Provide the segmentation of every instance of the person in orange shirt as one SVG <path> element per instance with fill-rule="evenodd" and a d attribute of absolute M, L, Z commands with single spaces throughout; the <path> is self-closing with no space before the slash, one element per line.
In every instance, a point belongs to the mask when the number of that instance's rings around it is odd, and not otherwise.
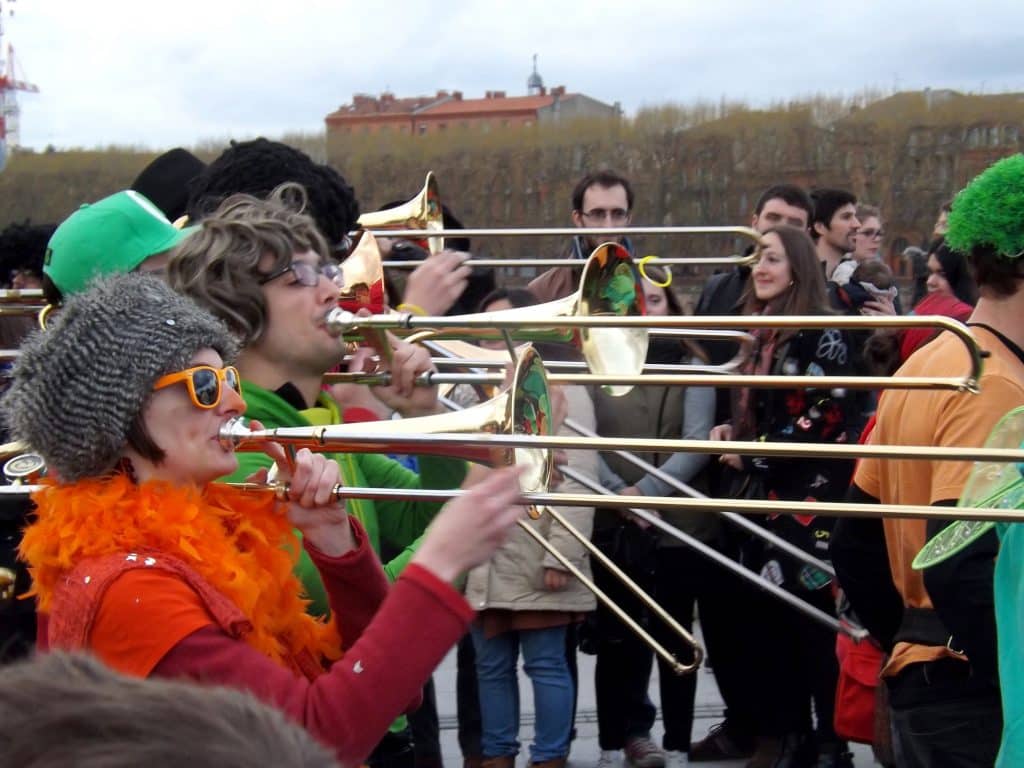
<path fill-rule="evenodd" d="M 889 691 L 896 758 L 900 766 L 991 766 L 995 760 L 1002 727 L 993 602 L 993 567 L 998 545 L 994 531 L 943 564 L 924 572 L 911 570 L 911 562 L 941 521 L 889 520 L 840 520 L 833 537 L 833 559 L 840 581 L 856 613 L 892 656 L 882 673 Z M 982 348 L 988 352 L 979 384 L 980 393 L 894 389 L 881 395 L 872 442 L 881 445 L 982 446 L 998 420 L 1011 408 L 1024 403 L 1024 264 L 1020 258 L 1024 250 L 1024 154 L 999 161 L 974 180 L 956 198 L 949 218 L 948 245 L 967 255 L 981 295 L 967 322 Z M 971 468 L 971 463 L 868 459 L 859 463 L 850 495 L 852 501 L 952 506 L 957 503 Z M 913 354 L 894 376 L 957 376 L 970 364 L 962 344 L 951 334 L 945 332 Z"/>
<path fill-rule="evenodd" d="M 288 487 L 288 502 L 268 491 L 235 488 L 212 482 L 237 468 L 235 453 L 219 439 L 222 428 L 245 411 L 238 372 L 230 363 L 238 346 L 224 324 L 153 276 L 126 274 L 96 281 L 87 291 L 68 300 L 53 327 L 25 344 L 2 403 L 16 439 L 24 440 L 45 459 L 52 475 L 33 497 L 38 515 L 25 532 L 19 554 L 29 564 L 40 615 L 39 643 L 42 649 L 87 650 L 116 670 L 134 676 L 184 678 L 246 690 L 283 711 L 334 751 L 343 766 L 362 762 L 398 714 L 417 704 L 424 681 L 468 627 L 474 612 L 451 584 L 461 573 L 490 557 L 520 513 L 516 470 L 497 471 L 439 512 L 417 553 L 391 588 L 362 526 L 333 494 L 340 477 L 337 463 L 303 449 L 288 463 L 280 445 L 267 447 Z M 303 548 L 319 572 L 329 600 L 331 621 L 313 617 L 293 568 Z M 266 469 L 249 480 L 266 481 Z"/>

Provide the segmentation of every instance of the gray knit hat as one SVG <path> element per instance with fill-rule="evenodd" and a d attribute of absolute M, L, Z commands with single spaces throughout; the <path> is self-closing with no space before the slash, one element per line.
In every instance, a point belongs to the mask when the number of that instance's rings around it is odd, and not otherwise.
<path fill-rule="evenodd" d="M 215 349 L 227 362 L 233 359 L 239 347 L 225 325 L 186 297 L 177 294 L 158 278 L 135 273 L 97 279 L 87 291 L 69 299 L 47 331 L 37 332 L 23 344 L 10 387 L 0 402 L 14 438 L 26 441 L 66 483 L 101 474 L 113 469 L 126 443 L 128 432 L 160 376 L 186 368 L 196 351 L 207 347 Z"/>

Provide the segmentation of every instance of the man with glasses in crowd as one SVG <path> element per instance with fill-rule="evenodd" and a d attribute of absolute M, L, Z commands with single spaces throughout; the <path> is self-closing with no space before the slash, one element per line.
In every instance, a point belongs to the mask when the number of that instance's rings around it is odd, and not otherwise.
<path fill-rule="evenodd" d="M 621 228 L 630 226 L 634 199 L 632 187 L 627 179 L 610 170 L 601 170 L 589 174 L 579 181 L 573 190 L 571 215 L 574 226 L 581 228 Z M 529 290 L 535 294 L 542 303 L 571 295 L 578 287 L 581 270 L 556 267 L 541 274 L 528 285 Z M 577 235 L 572 240 L 564 256 L 570 259 L 587 259 L 592 251 L 602 243 L 612 241 L 619 242 L 632 253 L 632 245 L 626 236 L 603 236 Z"/>
<path fill-rule="evenodd" d="M 856 217 L 860 224 L 852 238 L 852 248 L 835 268 L 832 273 L 831 281 L 839 285 L 846 285 L 854 271 L 863 263 L 882 260 L 881 248 L 885 233 L 883 229 L 880 210 L 875 206 L 859 203 L 856 207 Z"/>

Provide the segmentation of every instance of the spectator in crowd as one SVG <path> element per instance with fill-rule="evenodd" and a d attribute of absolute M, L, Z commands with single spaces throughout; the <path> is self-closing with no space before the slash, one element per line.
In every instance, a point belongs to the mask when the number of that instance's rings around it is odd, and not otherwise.
<path fill-rule="evenodd" d="M 192 231 L 176 228 L 152 202 L 139 192 L 128 190 L 116 193 L 91 204 L 84 204 L 57 227 L 49 241 L 44 269 L 43 290 L 48 302 L 59 306 L 64 299 L 85 289 L 91 280 L 98 276 L 136 271 L 160 273 L 164 270 L 171 250 L 186 239 Z"/>
<path fill-rule="evenodd" d="M 576 228 L 619 228 L 628 227 L 632 221 L 634 196 L 631 184 L 627 179 L 611 170 L 602 170 L 588 174 L 577 183 L 573 191 L 571 201 L 571 219 Z M 542 303 L 565 297 L 575 292 L 578 286 L 579 270 L 556 267 L 543 273 L 529 283 L 528 287 Z M 623 236 L 594 237 L 589 235 L 578 235 L 572 239 L 564 255 L 568 259 L 587 259 L 595 248 L 603 242 L 614 241 L 623 245 L 630 253 L 634 253 L 630 240 Z"/>
<path fill-rule="evenodd" d="M 777 765 L 831 767 L 853 765 L 845 743 L 836 736 L 832 725 L 838 667 L 834 652 L 835 634 L 799 615 L 783 623 L 775 622 L 775 631 L 759 643 L 761 658 L 772 658 L 759 719 L 763 737 L 761 752 L 776 751 Z M 854 441 L 859 431 L 854 399 L 839 389 L 742 389 L 734 391 L 731 422 L 714 427 L 710 439 L 842 443 Z M 745 315 L 808 315 L 829 313 L 825 288 L 815 248 L 805 233 L 785 226 L 766 231 L 761 256 L 754 268 L 744 302 Z M 853 465 L 848 460 L 824 459 L 812 461 L 726 454 L 719 461 L 735 472 L 734 497 L 806 501 L 833 501 L 844 496 Z M 834 329 L 804 329 L 793 331 L 756 329 L 757 346 L 745 370 L 752 374 L 838 375 L 851 372 L 849 345 L 844 332 Z M 797 565 L 767 545 L 757 556 L 763 576 L 790 590 L 825 612 L 834 613 L 829 576 L 811 565 Z M 772 531 L 818 556 L 826 558 L 832 520 L 786 515 L 766 521 Z M 809 730 L 811 701 L 817 721 L 813 734 Z"/>
<path fill-rule="evenodd" d="M 658 659 L 661 712 L 665 728 L 662 751 L 650 739 L 655 710 L 647 695 L 653 656 L 652 650 L 601 605 L 594 618 L 597 658 L 595 681 L 602 768 L 618 764 L 623 749 L 629 765 L 648 766 L 663 763 L 673 768 L 686 764 L 690 746 L 696 688 L 696 675 L 676 675 L 664 660 Z M 671 616 L 688 629 L 692 627 L 695 603 L 712 595 L 717 574 L 704 558 L 686 548 L 678 538 L 658 530 L 625 509 L 597 511 L 594 540 L 621 567 L 645 584 Z M 624 437 L 705 439 L 713 424 L 714 390 L 708 387 L 638 386 L 619 398 L 594 390 L 598 432 L 604 438 Z M 602 484 L 628 498 L 632 495 L 671 496 L 677 492 L 661 479 L 644 471 L 612 452 L 603 452 Z M 684 664 L 692 661 L 691 650 L 657 618 L 648 617 L 648 609 L 603 570 L 598 572 L 598 585 L 611 594 L 640 623 L 651 627 L 657 639 Z M 647 315 L 676 316 L 684 315 L 679 298 L 671 285 L 671 273 L 656 265 L 646 265 L 643 285 Z M 693 483 L 707 462 L 707 455 L 686 453 L 655 454 L 641 453 L 640 457 L 685 483 Z M 696 364 L 706 361 L 702 351 L 677 339 L 653 337 L 645 361 L 654 364 Z M 720 529 L 714 514 L 664 513 L 660 515 L 670 524 L 704 542 L 716 542 Z"/>
<path fill-rule="evenodd" d="M 880 249 L 885 235 L 882 225 L 881 213 L 878 207 L 861 203 L 856 206 L 856 217 L 861 224 L 852 237 L 853 247 L 849 254 L 837 266 L 832 275 L 832 281 L 839 285 L 843 285 L 848 282 L 853 271 L 859 265 L 865 262 L 882 260 Z"/>
<path fill-rule="evenodd" d="M 747 631 L 751 616 L 773 618 L 779 607 L 770 597 L 727 572 L 721 572 L 715 579 L 721 598 L 700 603 L 701 624 L 709 659 L 726 708 L 726 719 L 712 728 L 707 737 L 691 745 L 690 762 L 750 757 L 758 745 L 759 714 L 764 698 L 773 694 L 762 681 L 766 667 L 759 660 L 760 650 Z M 813 203 L 804 190 L 794 185 L 778 184 L 768 188 L 759 197 L 750 221 L 751 228 L 761 233 L 781 224 L 806 231 L 813 213 Z M 742 301 L 751 270 L 749 266 L 740 265 L 710 277 L 702 292 L 695 311 L 695 315 L 733 315 L 742 311 Z M 730 478 L 723 474 L 723 465 L 710 461 L 704 472 L 704 482 L 712 495 L 723 496 L 730 491 Z M 719 547 L 733 558 L 740 560 L 752 537 L 729 528 L 723 530 Z M 734 343 L 709 342 L 704 345 L 712 364 L 720 365 L 732 358 L 736 351 Z M 716 391 L 715 424 L 722 424 L 731 418 L 731 389 L 721 388 Z M 750 768 L 773 768 L 778 750 L 777 742 L 763 738 L 764 743 Z"/>
<path fill-rule="evenodd" d="M 814 203 L 814 208 L 809 231 L 815 243 L 817 253 L 826 281 L 832 281 L 834 270 L 854 247 L 854 237 L 861 224 L 856 214 L 857 199 L 853 194 L 845 190 L 835 189 L 819 189 L 812 192 L 811 196 Z"/>
<path fill-rule="evenodd" d="M 902 252 L 902 259 L 908 263 L 911 277 L 913 281 L 913 287 L 911 299 L 911 307 L 916 306 L 927 293 L 927 280 L 929 273 L 927 266 L 928 254 L 926 250 L 913 246 L 909 246 Z"/>
<path fill-rule="evenodd" d="M 929 249 L 927 264 L 928 274 L 926 285 L 928 293 L 937 293 L 952 296 L 963 302 L 972 306 L 978 301 L 978 289 L 967 263 L 964 254 L 953 250 L 948 246 L 944 238 L 938 238 Z"/>
<path fill-rule="evenodd" d="M 255 765 L 272 765 L 282 768 L 336 768 L 338 764 L 329 750 L 277 709 L 240 690 L 166 680 L 142 680 L 116 673 L 84 654 L 53 652 L 0 669 L 0 749 L 8 766 L 44 766 L 73 765 L 79 768 L 134 768 L 143 764 L 155 768 L 250 768 Z"/>
<path fill-rule="evenodd" d="M 132 183 L 130 188 L 143 195 L 162 211 L 166 218 L 177 225 L 184 225 L 186 222 L 189 188 L 205 168 L 205 164 L 189 151 L 179 147 L 167 151 L 158 156 L 145 167 Z"/>
<path fill-rule="evenodd" d="M 837 287 L 837 294 L 841 302 L 850 309 L 864 314 L 865 303 L 878 301 L 895 302 L 898 292 L 892 272 L 883 262 L 876 260 L 868 260 L 857 265 L 846 283 Z"/>

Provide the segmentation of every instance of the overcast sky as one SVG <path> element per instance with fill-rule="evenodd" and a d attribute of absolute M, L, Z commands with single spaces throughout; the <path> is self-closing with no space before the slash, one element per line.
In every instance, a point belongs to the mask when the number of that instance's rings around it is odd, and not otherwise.
<path fill-rule="evenodd" d="M 5 41 L 14 43 L 21 73 L 40 87 L 40 94 L 20 94 L 22 144 L 29 146 L 88 147 L 116 143 L 162 148 L 201 141 L 322 130 L 324 116 L 359 92 L 390 90 L 399 96 L 431 94 L 439 89 L 460 90 L 470 99 L 493 89 L 523 95 L 534 52 L 546 86 L 561 85 L 609 103 L 619 101 L 629 115 L 642 105 L 726 98 L 760 103 L 817 93 L 853 93 L 865 87 L 915 89 L 927 86 L 990 92 L 1024 89 L 1024 2 L 1020 0 L 847 2 L 788 0 L 615 0 L 550 0 L 413 2 L 409 0 L 179 0 L 169 3 L 130 0 L 3 0 Z"/>

